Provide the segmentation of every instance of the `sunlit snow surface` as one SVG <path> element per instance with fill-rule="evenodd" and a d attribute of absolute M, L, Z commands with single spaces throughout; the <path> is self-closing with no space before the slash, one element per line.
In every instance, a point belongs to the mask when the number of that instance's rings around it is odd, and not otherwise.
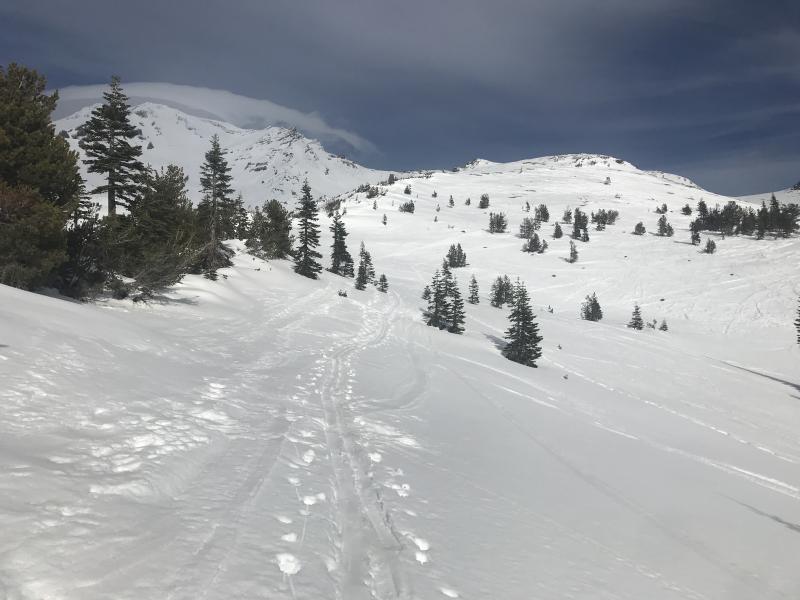
<path fill-rule="evenodd" d="M 240 253 L 216 283 L 193 276 L 148 306 L 113 300 L 83 305 L 0 287 L 0 598 L 17 599 L 443 599 L 790 599 L 800 597 L 800 359 L 791 322 L 800 284 L 798 240 L 717 239 L 718 253 L 709 257 L 690 245 L 683 203 L 728 201 L 666 176 L 646 174 L 625 163 L 593 157 L 562 157 L 500 165 L 484 162 L 456 173 L 410 180 L 417 213 L 399 214 L 405 180 L 377 202 L 348 200 L 345 220 L 353 253 L 362 238 L 391 285 L 390 294 L 352 290 L 352 282 L 324 273 L 319 282 L 297 277 L 288 262 L 265 263 Z M 481 305 L 468 307 L 467 332 L 459 337 L 423 326 L 419 294 L 450 245 L 460 241 L 471 265 L 455 271 L 463 291 L 472 272 L 481 284 Z M 488 306 L 488 285 L 499 272 L 522 277 L 530 290 L 545 342 L 538 370 L 507 362 L 498 351 L 508 312 Z M 545 255 L 525 255 L 515 235 L 525 201 L 548 204 L 552 222 L 567 207 L 619 209 L 619 223 L 579 244 L 579 262 L 567 264 L 568 237 L 552 240 L 550 223 L 542 226 L 551 248 Z M 491 209 L 508 212 L 511 232 L 493 236 L 485 232 L 489 212 L 476 208 L 481 192 L 490 194 Z M 638 220 L 654 231 L 661 202 L 667 202 L 675 238 L 630 235 Z M 624 327 L 637 301 L 646 320 L 666 318 L 671 330 L 635 332 Z M 600 324 L 580 321 L 578 305 L 596 291 L 606 316 Z M 322 217 L 326 259 L 328 218 Z"/>

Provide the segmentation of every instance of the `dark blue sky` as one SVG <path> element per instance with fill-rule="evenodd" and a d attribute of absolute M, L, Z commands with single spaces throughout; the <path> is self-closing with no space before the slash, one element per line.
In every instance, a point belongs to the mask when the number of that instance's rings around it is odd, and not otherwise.
<path fill-rule="evenodd" d="M 454 0 L 389 2 L 366 0 L 204 1 L 184 0 L 124 2 L 106 1 L 4 0 L 0 6 L 0 64 L 16 61 L 42 70 L 53 87 L 102 83 L 114 72 L 127 81 L 166 82 L 223 89 L 321 115 L 329 125 L 356 133 L 376 145 L 378 152 L 348 152 L 366 165 L 391 169 L 452 167 L 477 157 L 500 161 L 564 152 L 595 152 L 616 155 L 644 168 L 668 170 L 688 176 L 713 191 L 735 195 L 784 188 L 800 180 L 800 1 L 776 0 L 531 0 L 527 2 Z"/>

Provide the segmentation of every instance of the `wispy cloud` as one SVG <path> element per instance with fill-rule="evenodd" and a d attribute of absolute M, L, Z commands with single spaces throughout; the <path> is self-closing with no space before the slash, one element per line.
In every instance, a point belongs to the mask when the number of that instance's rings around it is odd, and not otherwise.
<path fill-rule="evenodd" d="M 242 127 L 261 128 L 270 125 L 280 125 L 297 128 L 306 134 L 325 142 L 344 143 L 361 153 L 370 153 L 378 151 L 372 143 L 353 132 L 331 126 L 318 113 L 306 113 L 263 99 L 258 99 L 211 88 L 152 82 L 124 83 L 124 89 L 133 103 L 146 100 L 160 102 L 199 115 L 219 119 Z M 66 111 L 73 112 L 82 107 L 99 101 L 107 85 L 67 86 L 59 90 L 61 108 L 57 116 L 63 116 Z"/>

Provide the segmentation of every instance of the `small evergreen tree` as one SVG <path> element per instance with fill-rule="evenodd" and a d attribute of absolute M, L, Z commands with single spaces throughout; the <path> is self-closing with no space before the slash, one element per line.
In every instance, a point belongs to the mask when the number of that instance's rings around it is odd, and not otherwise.
<path fill-rule="evenodd" d="M 657 328 L 661 331 L 668 331 L 668 327 L 665 319 L 662 319 L 662 321 L 659 327 Z"/>
<path fill-rule="evenodd" d="M 549 222 L 549 210 L 545 204 L 541 204 L 534 210 L 535 220 L 543 222 Z"/>
<path fill-rule="evenodd" d="M 413 201 L 409 200 L 410 201 L 403 202 L 399 207 L 399 211 L 413 214 L 415 211 L 415 205 Z"/>
<path fill-rule="evenodd" d="M 306 180 L 301 189 L 302 194 L 297 211 L 298 225 L 298 246 L 295 252 L 295 272 L 301 275 L 315 280 L 318 273 L 322 270 L 322 266 L 316 261 L 322 256 L 316 249 L 319 245 L 318 208 L 312 196 L 309 184 Z"/>
<path fill-rule="evenodd" d="M 372 262 L 371 255 L 366 249 L 364 244 L 362 240 L 360 247 L 360 263 L 365 265 L 365 272 L 368 283 L 375 283 L 375 270 Z"/>
<path fill-rule="evenodd" d="M 452 300 L 449 306 L 449 312 L 448 317 L 449 325 L 447 330 L 451 333 L 459 334 L 463 333 L 465 320 L 464 303 L 455 280 L 453 280 L 453 283 L 451 295 Z"/>
<path fill-rule="evenodd" d="M 409 195 L 411 194 L 411 187 L 408 183 L 404 189 L 404 194 Z"/>
<path fill-rule="evenodd" d="M 330 228 L 333 239 L 331 257 L 331 266 L 328 270 L 335 274 L 351 278 L 354 274 L 354 265 L 352 257 L 347 249 L 346 242 L 346 238 L 348 234 L 339 214 L 337 210 L 333 216 L 332 222 Z"/>
<path fill-rule="evenodd" d="M 578 252 L 574 242 L 570 239 L 570 249 L 568 262 L 571 263 L 575 263 L 578 259 Z"/>
<path fill-rule="evenodd" d="M 454 207 L 454 200 L 452 195 L 450 195 L 448 202 L 449 207 L 452 208 Z"/>
<path fill-rule="evenodd" d="M 471 304 L 478 304 L 480 300 L 479 297 L 479 287 L 477 281 L 473 273 L 471 277 L 469 285 L 469 291 L 468 302 Z M 798 336 L 800 336 L 800 330 L 798 332 Z M 797 325 L 800 327 L 800 324 Z M 800 322 L 800 316 L 799 319 Z"/>
<path fill-rule="evenodd" d="M 354 287 L 358 290 L 364 290 L 368 282 L 367 268 L 362 257 L 359 263 L 355 279 Z"/>
<path fill-rule="evenodd" d="M 584 242 L 588 242 L 590 238 L 589 239 L 588 230 L 583 228 L 581 236 L 581 241 Z"/>
<path fill-rule="evenodd" d="M 468 206 L 470 206 L 471 202 L 471 199 L 469 198 L 468 197 L 465 201 L 465 205 Z"/>
<path fill-rule="evenodd" d="M 595 292 L 590 296 L 586 295 L 586 300 L 581 306 L 581 318 L 590 321 L 600 321 L 604 316 Z"/>
<path fill-rule="evenodd" d="M 388 221 L 387 218 L 386 214 L 384 214 L 382 218 L 382 223 L 385 227 L 386 226 Z"/>
<path fill-rule="evenodd" d="M 478 207 L 481 209 L 485 209 L 489 207 L 489 198 L 488 194 L 484 193 L 482 194 L 481 194 Z"/>
<path fill-rule="evenodd" d="M 385 293 L 387 293 L 388 289 L 388 282 L 386 277 L 385 274 L 381 274 L 378 281 L 377 287 L 378 291 Z"/>
<path fill-rule="evenodd" d="M 489 218 L 489 233 L 505 233 L 507 225 L 507 221 L 505 213 L 490 213 Z"/>
<path fill-rule="evenodd" d="M 635 235 L 643 235 L 647 232 L 646 231 L 645 227 L 641 221 L 636 224 L 636 225 L 633 232 Z"/>
<path fill-rule="evenodd" d="M 641 314 L 640 308 L 638 304 L 635 304 L 631 319 L 627 326 L 627 327 L 632 328 L 638 330 L 643 330 L 644 324 Z"/>
<path fill-rule="evenodd" d="M 530 303 L 529 297 L 525 286 L 518 280 L 514 288 L 512 309 L 509 316 L 510 326 L 505 335 L 507 344 L 503 351 L 503 355 L 510 360 L 531 367 L 536 367 L 536 360 L 541 357 L 541 346 L 542 338 L 539 334 L 538 327 Z"/>
<path fill-rule="evenodd" d="M 555 224 L 553 235 L 554 238 L 557 239 L 561 238 L 563 236 L 563 232 L 561 227 L 559 223 L 557 221 Z"/>
<path fill-rule="evenodd" d="M 562 217 L 562 221 L 567 224 L 571 224 L 572 222 L 572 215 L 571 208 L 567 207 L 564 212 Z"/>
<path fill-rule="evenodd" d="M 708 238 L 704 249 L 704 253 L 711 254 L 715 253 L 716 249 L 716 244 L 713 239 Z"/>
<path fill-rule="evenodd" d="M 692 209 L 689 205 L 688 202 L 682 209 L 682 214 L 688 216 L 692 214 Z"/>
<path fill-rule="evenodd" d="M 119 76 L 113 76 L 108 90 L 103 94 L 104 102 L 92 111 L 90 119 L 79 128 L 80 146 L 85 152 L 89 172 L 98 173 L 105 177 L 106 183 L 93 189 L 91 193 L 107 193 L 108 215 L 115 215 L 117 203 L 127 207 L 138 195 L 144 173 L 144 167 L 139 159 L 142 153 L 141 146 L 131 142 L 142 133 L 130 123 L 130 109 L 127 96 L 123 93 Z"/>

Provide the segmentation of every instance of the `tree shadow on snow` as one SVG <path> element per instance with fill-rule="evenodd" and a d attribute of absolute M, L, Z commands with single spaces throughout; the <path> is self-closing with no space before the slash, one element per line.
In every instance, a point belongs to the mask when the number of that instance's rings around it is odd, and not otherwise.
<path fill-rule="evenodd" d="M 145 304 L 174 305 L 190 305 L 194 306 L 198 305 L 198 300 L 195 298 L 171 298 L 165 295 L 160 294 L 156 295 L 152 295 L 145 298 L 134 299 L 134 302 Z"/>
<path fill-rule="evenodd" d="M 507 346 L 507 342 L 503 339 L 497 336 L 490 334 L 484 333 L 484 336 L 493 343 L 496 348 L 501 351 Z"/>
<path fill-rule="evenodd" d="M 760 510 L 750 505 L 731 498 L 730 499 L 758 515 L 769 519 L 779 524 L 796 533 L 800 533 L 800 524 L 787 521 L 780 517 Z"/>
<path fill-rule="evenodd" d="M 792 388 L 800 395 L 800 384 L 791 382 L 765 373 L 737 365 L 726 361 L 721 361 L 728 366 L 751 373 L 788 386 Z M 791 395 L 795 398 L 800 399 L 800 396 Z"/>

